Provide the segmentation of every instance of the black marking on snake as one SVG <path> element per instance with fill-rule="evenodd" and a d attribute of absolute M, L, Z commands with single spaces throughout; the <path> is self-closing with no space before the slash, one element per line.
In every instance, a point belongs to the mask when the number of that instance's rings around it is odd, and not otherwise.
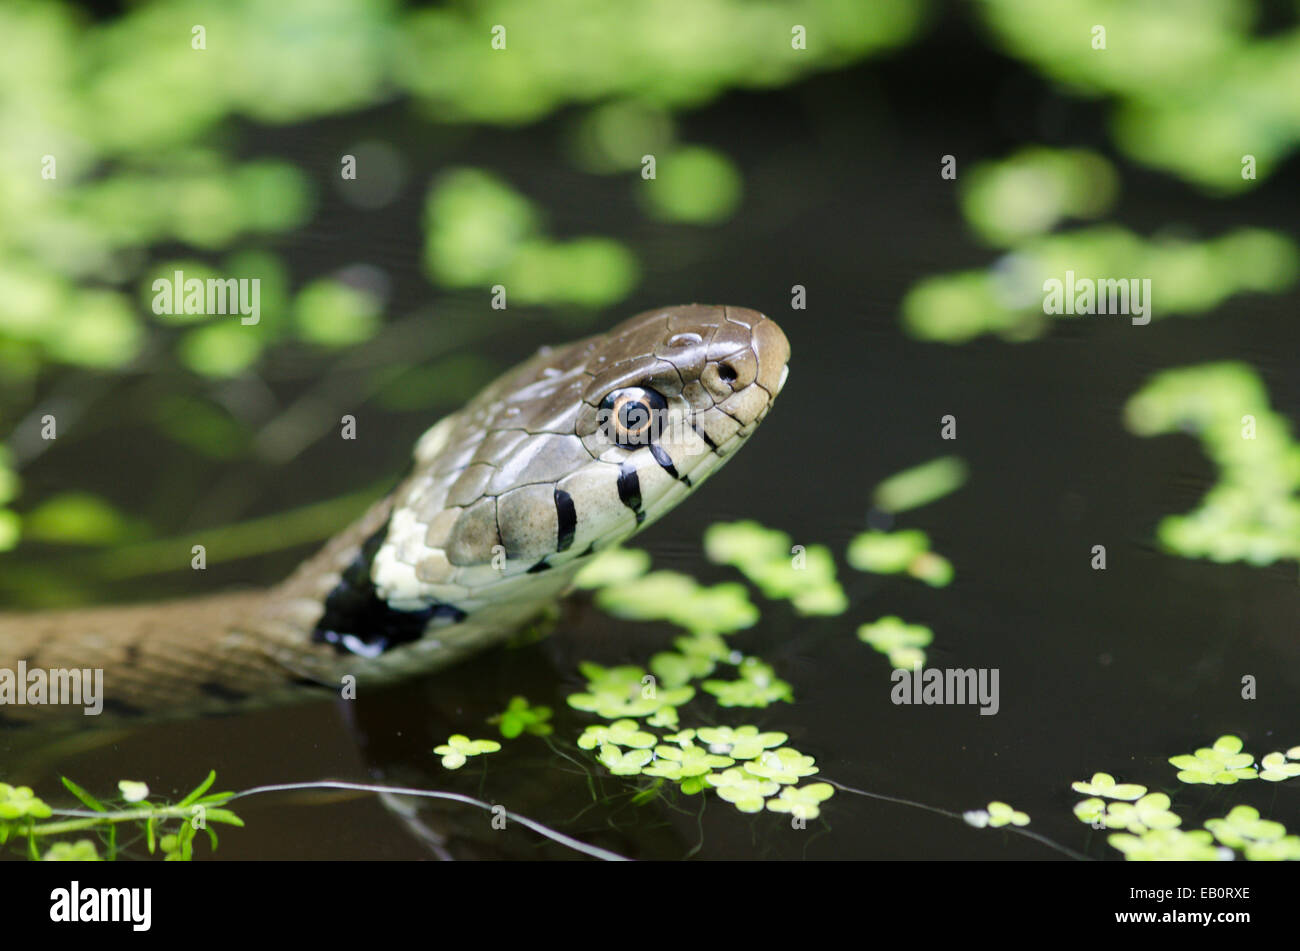
<path fill-rule="evenodd" d="M 543 559 L 527 569 L 526 573 L 531 574 L 539 573 L 543 571 L 548 570 L 554 566 L 547 563 L 545 559 Z"/>
<path fill-rule="evenodd" d="M 228 687 L 216 681 L 206 681 L 198 685 L 199 689 L 204 695 L 217 700 L 230 703 L 237 703 L 248 699 L 250 695 L 243 691 Z"/>
<path fill-rule="evenodd" d="M 676 480 L 684 479 L 679 474 L 668 452 L 656 443 L 651 443 L 649 447 L 652 455 L 657 463 L 664 469 L 666 473 Z M 689 480 L 685 478 L 686 483 L 689 485 Z"/>
<path fill-rule="evenodd" d="M 719 451 L 719 447 L 714 441 L 698 424 L 692 423 L 692 427 L 696 434 L 702 439 L 712 452 L 716 454 L 723 455 Z"/>
<path fill-rule="evenodd" d="M 377 593 L 371 578 L 371 569 L 375 556 L 384 543 L 389 526 L 387 522 L 364 542 L 357 555 L 342 573 L 340 580 L 327 597 L 324 612 L 312 634 L 312 642 L 332 644 L 337 653 L 374 657 L 394 647 L 419 640 L 430 622 L 440 620 L 446 623 L 458 623 L 467 616 L 465 612 L 449 604 L 435 604 L 417 611 L 400 611 L 389 606 Z"/>
<path fill-rule="evenodd" d="M 557 514 L 557 552 L 564 552 L 572 546 L 576 533 L 576 508 L 571 495 L 566 491 L 556 488 L 554 492 L 554 502 Z"/>
<path fill-rule="evenodd" d="M 617 482 L 619 497 L 623 504 L 633 511 L 638 525 L 642 523 L 645 517 L 638 474 L 635 466 L 625 461 L 621 464 Z"/>

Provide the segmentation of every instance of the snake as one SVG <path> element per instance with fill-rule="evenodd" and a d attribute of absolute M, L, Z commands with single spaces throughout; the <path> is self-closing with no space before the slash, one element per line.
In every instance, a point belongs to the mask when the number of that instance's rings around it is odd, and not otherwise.
<path fill-rule="evenodd" d="M 0 670 L 102 670 L 102 709 L 114 719 L 271 704 L 323 688 L 338 691 L 438 670 L 512 636 L 568 592 L 578 571 L 598 553 L 619 545 L 681 503 L 744 444 L 767 415 L 787 379 L 790 343 L 776 322 L 758 311 L 734 306 L 693 304 L 646 310 L 597 335 L 559 347 L 544 347 L 425 431 L 414 445 L 410 470 L 392 490 L 280 582 L 266 589 L 228 592 L 153 603 L 0 615 Z M 0 725 L 84 713 L 80 706 L 50 704 L 0 705 Z"/>

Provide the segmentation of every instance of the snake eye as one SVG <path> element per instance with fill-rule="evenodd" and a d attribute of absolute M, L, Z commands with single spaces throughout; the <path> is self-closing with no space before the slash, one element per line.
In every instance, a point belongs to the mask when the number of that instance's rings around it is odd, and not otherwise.
<path fill-rule="evenodd" d="M 599 418 L 604 432 L 611 441 L 623 448 L 631 448 L 650 445 L 662 429 L 667 405 L 664 397 L 655 390 L 639 387 L 628 387 L 614 390 L 601 401 Z"/>

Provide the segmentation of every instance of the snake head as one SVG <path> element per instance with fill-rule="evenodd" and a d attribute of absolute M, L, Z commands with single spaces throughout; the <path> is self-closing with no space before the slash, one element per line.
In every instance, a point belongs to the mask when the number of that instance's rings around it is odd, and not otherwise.
<path fill-rule="evenodd" d="M 788 374 L 789 344 L 776 323 L 757 311 L 727 306 L 688 305 L 645 312 L 621 324 L 596 343 L 596 349 L 585 358 L 587 380 L 574 430 L 591 456 L 599 462 L 635 471 L 641 490 L 642 509 L 635 513 L 637 526 L 664 513 L 720 465 L 766 417 Z M 668 482 L 652 470 L 658 467 Z"/>
<path fill-rule="evenodd" d="M 391 518 L 370 572 L 380 597 L 398 610 L 417 610 L 430 604 L 450 604 L 471 613 L 479 607 L 538 598 L 539 589 L 561 589 L 586 555 L 618 543 L 670 510 L 731 456 L 765 418 L 786 379 L 790 345 L 776 323 L 757 311 L 727 306 L 686 305 L 642 312 L 600 335 L 560 348 L 546 348 L 495 382 L 458 413 L 426 432 L 415 449 L 416 470 L 395 493 Z"/>

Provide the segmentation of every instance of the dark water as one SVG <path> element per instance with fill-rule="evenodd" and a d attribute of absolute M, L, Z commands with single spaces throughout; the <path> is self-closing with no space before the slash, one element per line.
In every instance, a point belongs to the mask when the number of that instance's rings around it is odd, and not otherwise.
<path fill-rule="evenodd" d="M 1280 413 L 1300 420 L 1296 296 L 1235 298 L 1211 314 L 1135 325 L 1098 319 L 1059 324 L 1032 344 L 982 340 L 957 348 L 911 341 L 898 329 L 898 301 L 918 277 L 985 264 L 993 255 L 969 238 L 938 160 L 951 152 L 963 167 L 1030 141 L 1105 148 L 1103 109 L 1059 97 L 1029 73 L 989 52 L 957 21 L 897 57 L 769 93 L 737 94 L 681 119 L 681 140 L 718 146 L 740 162 L 747 184 L 742 212 L 721 228 L 658 226 L 638 214 L 625 181 L 584 176 L 564 165 L 559 141 L 569 115 L 521 130 L 466 133 L 420 124 L 401 108 L 265 135 L 258 147 L 327 173 L 346 142 L 388 136 L 411 162 L 411 180 L 397 205 L 373 214 L 348 210 L 325 189 L 325 209 L 287 250 L 295 278 L 359 261 L 385 266 L 394 282 L 394 313 L 409 314 L 423 344 L 485 354 L 504 367 L 541 345 L 585 332 L 538 313 L 493 320 L 478 301 L 437 296 L 419 275 L 419 213 L 427 176 L 450 163 L 493 168 L 548 209 L 555 234 L 610 233 L 631 243 L 647 271 L 637 294 L 604 323 L 654 305 L 701 300 L 758 307 L 782 323 L 794 348 L 789 381 L 772 415 L 737 459 L 639 541 L 662 567 L 714 581 L 735 576 L 702 560 L 699 538 L 709 522 L 751 517 L 841 554 L 865 522 L 870 487 L 896 470 L 954 451 L 970 463 L 966 488 L 899 521 L 926 531 L 958 573 L 948 589 L 840 570 L 853 606 L 841 618 L 799 619 L 782 603 L 762 602 L 763 621 L 732 640 L 771 663 L 794 688 L 797 703 L 717 717 L 784 731 L 837 782 L 960 812 L 1002 798 L 1033 816 L 1033 830 L 1097 858 L 1117 855 L 1072 816 L 1069 783 L 1101 769 L 1170 793 L 1187 829 L 1243 800 L 1294 829 L 1300 802 L 1287 784 L 1244 783 L 1226 793 L 1179 788 L 1165 759 L 1234 732 L 1257 754 L 1300 743 L 1300 597 L 1294 565 L 1262 569 L 1191 562 L 1158 552 L 1151 539 L 1161 516 L 1191 510 L 1211 482 L 1213 470 L 1192 438 L 1136 439 L 1121 426 L 1121 405 L 1156 370 L 1215 359 L 1245 359 L 1262 373 Z M 549 640 L 518 650 L 495 650 L 460 668 L 362 698 L 342 711 L 327 703 L 234 718 L 158 725 L 56 764 L 90 789 L 111 789 L 122 776 L 181 793 L 214 766 L 224 789 L 325 777 L 398 782 L 472 793 L 629 856 L 654 857 L 1057 858 L 1042 844 L 903 806 L 840 793 L 803 832 L 774 814 L 743 816 L 715 798 L 700 815 L 700 797 L 633 805 L 619 780 L 599 779 L 594 807 L 583 753 L 568 763 L 533 738 L 453 774 L 428 751 L 452 732 L 492 735 L 483 721 L 516 693 L 557 709 L 557 738 L 574 738 L 589 720 L 563 709 L 580 661 L 643 663 L 677 633 L 665 626 L 618 623 L 577 598 Z M 213 514 L 259 514 L 352 490 L 399 471 L 412 441 L 432 419 L 365 406 L 361 454 L 322 437 L 286 465 L 202 463 L 157 445 L 131 411 L 177 382 L 142 377 L 106 395 L 89 421 L 103 433 L 34 463 L 26 473 L 31 500 L 72 487 L 101 492 L 175 533 L 211 523 Z M 426 858 L 430 850 L 374 799 L 252 799 L 240 810 L 250 827 L 223 836 L 221 858 Z M 1221 203 L 1120 161 L 1124 185 L 1116 220 L 1144 234 L 1177 225 L 1206 236 L 1246 223 L 1296 233 L 1296 162 L 1250 197 Z M 891 705 L 888 664 L 853 636 L 857 625 L 890 613 L 933 627 L 932 665 L 1001 669 L 1001 710 Z M 564 856 L 525 831 L 490 832 L 487 815 L 454 806 L 424 814 L 455 854 Z M 302 550 L 211 568 L 205 583 L 267 584 L 284 575 Z M 99 595 L 114 599 L 198 592 L 188 571 L 135 586 L 98 584 Z M 789 311 L 789 287 L 807 286 L 808 310 Z M 957 442 L 938 438 L 943 415 L 958 417 Z M 1241 677 L 1259 678 L 1258 700 L 1240 699 Z M 1107 546 L 1108 570 L 1089 568 L 1095 544 Z"/>

